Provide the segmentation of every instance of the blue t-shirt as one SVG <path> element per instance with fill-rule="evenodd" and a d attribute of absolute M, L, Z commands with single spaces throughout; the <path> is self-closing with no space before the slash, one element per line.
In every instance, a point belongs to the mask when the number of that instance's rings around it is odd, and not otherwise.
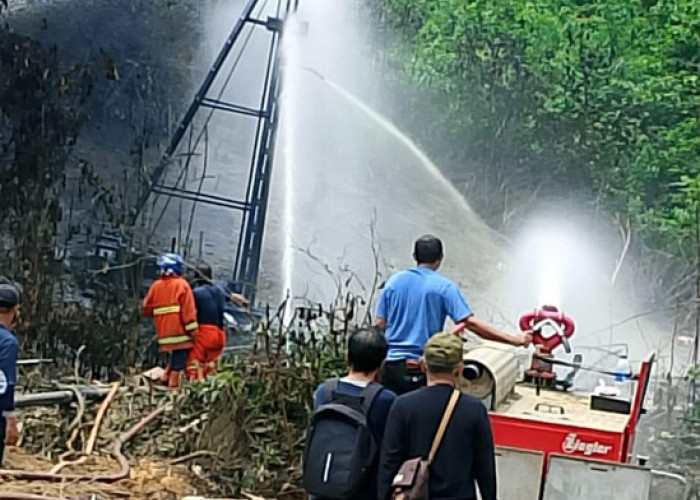
<path fill-rule="evenodd" d="M 423 266 L 419 266 L 396 273 L 388 279 L 380 297 L 377 310 L 377 317 L 385 319 L 387 324 L 385 335 L 390 348 L 386 361 L 394 361 L 406 359 L 419 359 L 423 354 L 424 347 L 431 336 L 443 330 L 448 315 L 454 321 L 461 321 L 472 315 L 472 311 L 455 283 L 432 269 Z"/>
<path fill-rule="evenodd" d="M 19 345 L 17 340 L 13 333 L 4 327 L 0 326 L 0 421 L 4 413 L 14 411 L 14 395 L 17 378 L 17 364 Z"/>

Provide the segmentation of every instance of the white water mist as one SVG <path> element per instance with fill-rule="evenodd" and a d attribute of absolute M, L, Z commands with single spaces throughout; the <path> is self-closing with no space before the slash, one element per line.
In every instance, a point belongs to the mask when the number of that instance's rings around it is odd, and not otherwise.
<path fill-rule="evenodd" d="M 369 228 L 376 213 L 376 241 L 382 248 L 381 264 L 398 267 L 410 266 L 413 240 L 423 234 L 432 233 L 444 239 L 447 256 L 442 270 L 464 286 L 473 306 L 479 308 L 503 257 L 503 240 L 479 219 L 457 189 L 409 136 L 387 118 L 394 106 L 403 106 L 383 84 L 382 69 L 372 65 L 372 55 L 379 49 L 366 13 L 354 0 L 309 0 L 300 3 L 299 10 L 290 21 L 283 43 L 284 62 L 280 148 L 270 217 L 277 230 L 272 238 L 276 247 L 267 246 L 264 264 L 274 262 L 274 267 L 281 270 L 281 279 L 275 287 L 276 296 L 286 296 L 287 292 L 326 304 L 336 296 L 337 285 L 333 278 L 342 269 L 353 270 L 352 292 L 368 297 L 375 272 Z"/>
<path fill-rule="evenodd" d="M 283 142 L 282 168 L 283 182 L 282 232 L 283 231 L 281 276 L 282 280 L 282 301 L 287 299 L 283 320 L 287 322 L 291 321 L 293 310 L 292 296 L 294 269 L 294 244 L 293 237 L 295 229 L 294 204 L 295 189 L 294 174 L 296 167 L 296 157 L 295 144 L 297 140 L 295 131 L 294 120 L 299 102 L 299 97 L 297 91 L 298 79 L 294 74 L 298 65 L 298 57 L 300 30 L 300 24 L 293 13 L 287 20 L 287 32 L 283 38 L 282 55 L 284 61 L 283 70 L 283 92 L 281 98 L 281 131 Z"/>

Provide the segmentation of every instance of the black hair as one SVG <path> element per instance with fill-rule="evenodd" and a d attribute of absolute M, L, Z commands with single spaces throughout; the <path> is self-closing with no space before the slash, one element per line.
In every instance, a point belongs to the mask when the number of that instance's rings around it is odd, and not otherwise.
<path fill-rule="evenodd" d="M 211 266 L 209 264 L 202 262 L 196 266 L 195 276 L 200 279 L 202 278 L 206 279 L 211 280 L 213 275 Z"/>
<path fill-rule="evenodd" d="M 443 259 L 443 245 L 440 239 L 431 235 L 424 235 L 414 242 L 414 258 L 418 264 L 429 264 L 437 261 Z"/>
<path fill-rule="evenodd" d="M 366 328 L 355 331 L 351 334 L 348 340 L 348 362 L 352 369 L 364 373 L 370 373 L 379 369 L 387 355 L 388 351 L 388 344 L 383 334 L 377 328 Z"/>

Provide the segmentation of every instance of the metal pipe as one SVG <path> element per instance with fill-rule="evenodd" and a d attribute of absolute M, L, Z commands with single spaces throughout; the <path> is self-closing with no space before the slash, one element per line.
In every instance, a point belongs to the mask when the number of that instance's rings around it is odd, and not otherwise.
<path fill-rule="evenodd" d="M 60 390 L 47 392 L 17 395 L 15 398 L 15 407 L 21 408 L 59 404 L 72 401 L 75 397 L 75 393 L 70 390 Z M 109 392 L 109 388 L 83 386 L 75 388 L 87 399 L 94 400 L 103 399 Z"/>
<path fill-rule="evenodd" d="M 54 360 L 52 359 L 21 359 L 17 361 L 17 365 L 20 366 L 31 366 L 41 364 L 49 364 L 54 362 Z"/>

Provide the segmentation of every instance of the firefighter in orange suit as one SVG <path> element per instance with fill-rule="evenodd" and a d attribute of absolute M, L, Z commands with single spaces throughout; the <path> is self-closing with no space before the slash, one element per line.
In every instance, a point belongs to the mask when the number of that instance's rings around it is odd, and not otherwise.
<path fill-rule="evenodd" d="M 188 359 L 198 330 L 197 315 L 193 293 L 187 281 L 183 276 L 183 260 L 178 254 L 165 254 L 158 259 L 158 265 L 161 277 L 152 284 L 144 301 L 142 311 L 144 316 L 153 317 L 160 350 L 170 354 L 170 361 L 166 368 L 162 381 L 167 384 L 169 388 L 176 389 L 180 387 L 182 374 L 187 368 Z"/>

